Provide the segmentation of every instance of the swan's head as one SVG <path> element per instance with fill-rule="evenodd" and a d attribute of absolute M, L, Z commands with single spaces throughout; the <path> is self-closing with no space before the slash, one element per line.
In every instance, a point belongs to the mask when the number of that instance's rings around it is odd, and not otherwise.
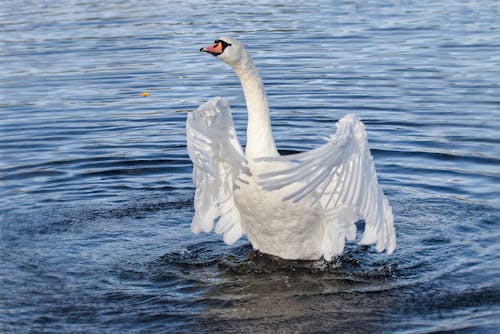
<path fill-rule="evenodd" d="M 213 44 L 209 46 L 201 48 L 199 52 L 206 52 L 216 57 L 232 67 L 238 64 L 246 54 L 246 52 L 242 44 L 235 39 L 230 37 L 222 37 L 215 40 Z"/>

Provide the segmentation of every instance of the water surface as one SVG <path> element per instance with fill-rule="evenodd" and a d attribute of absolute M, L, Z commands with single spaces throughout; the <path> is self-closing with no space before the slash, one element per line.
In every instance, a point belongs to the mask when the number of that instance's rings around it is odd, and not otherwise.
<path fill-rule="evenodd" d="M 500 3 L 492 1 L 461 2 L 453 1 L 392 1 L 348 2 L 310 1 L 304 4 L 279 1 L 234 2 L 182 1 L 35 2 L 7 0 L 0 11 L 0 192 L 0 332 L 73 332 L 294 332 L 407 333 L 448 332 L 495 333 L 500 324 L 500 248 L 499 244 L 500 196 Z M 279 149 L 298 151 L 314 148 L 334 130 L 334 122 L 349 112 L 358 115 L 366 124 L 380 182 L 394 210 L 398 247 L 392 257 L 349 242 L 345 254 L 331 262 L 286 261 L 254 252 L 246 239 L 227 247 L 218 235 L 194 235 L 189 231 L 194 191 L 185 143 L 185 114 L 176 111 L 191 110 L 217 94 L 230 100 L 240 140 L 244 145 L 246 120 L 243 96 L 237 78 L 226 65 L 196 50 L 226 33 L 237 37 L 246 44 L 262 74 L 270 100 L 274 133 Z"/>

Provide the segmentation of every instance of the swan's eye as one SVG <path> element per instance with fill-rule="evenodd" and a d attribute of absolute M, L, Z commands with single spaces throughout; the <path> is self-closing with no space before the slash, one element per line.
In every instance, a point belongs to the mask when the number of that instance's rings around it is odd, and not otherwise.
<path fill-rule="evenodd" d="M 231 44 L 226 42 L 223 40 L 216 40 L 217 45 L 218 44 L 220 43 L 222 46 L 222 51 L 223 51 L 227 48 L 225 47 L 231 46 Z"/>

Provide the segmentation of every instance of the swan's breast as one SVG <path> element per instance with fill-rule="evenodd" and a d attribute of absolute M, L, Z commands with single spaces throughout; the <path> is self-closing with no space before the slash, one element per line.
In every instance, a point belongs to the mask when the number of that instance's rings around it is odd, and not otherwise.
<path fill-rule="evenodd" d="M 250 166 L 251 175 L 242 175 L 236 183 L 234 194 L 235 203 L 239 210 L 241 217 L 243 229 L 255 249 L 287 259 L 317 259 L 321 257 L 321 244 L 323 237 L 322 211 L 315 206 L 311 206 L 309 201 L 305 200 L 298 203 L 281 200 L 285 195 L 284 190 L 264 191 L 258 183 L 257 176 L 259 172 L 272 171 L 272 163 L 266 167 L 260 162 L 258 166 Z"/>

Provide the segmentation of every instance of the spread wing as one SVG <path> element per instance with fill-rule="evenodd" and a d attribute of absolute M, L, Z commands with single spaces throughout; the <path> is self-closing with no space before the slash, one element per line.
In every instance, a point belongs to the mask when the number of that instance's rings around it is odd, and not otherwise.
<path fill-rule="evenodd" d="M 297 202 L 307 196 L 313 196 L 316 202 L 321 205 L 325 213 L 325 238 L 323 242 L 324 257 L 328 260 L 331 256 L 342 253 L 346 239 L 351 240 L 355 238 L 356 227 L 355 222 L 360 217 L 365 220 L 365 229 L 361 244 L 376 244 L 376 250 L 380 252 L 385 249 L 389 254 L 394 251 L 396 244 L 392 210 L 378 183 L 374 163 L 368 147 L 367 136 L 363 123 L 354 115 L 347 115 L 336 124 L 337 130 L 324 145 L 307 152 L 276 158 L 266 158 L 260 160 L 273 161 L 289 161 L 292 166 L 259 175 L 263 188 L 269 191 L 293 186 L 283 200 L 291 200 Z"/>
<path fill-rule="evenodd" d="M 233 195 L 234 182 L 240 173 L 244 172 L 246 163 L 242 149 L 236 135 L 228 102 L 218 96 L 201 105 L 196 111 L 188 114 L 186 126 L 187 138 L 187 149 L 189 156 L 193 163 L 193 181 L 196 187 L 194 203 L 195 213 L 191 226 L 193 233 L 210 232 L 214 228 L 214 220 L 218 220 L 215 229 L 216 233 L 224 235 L 224 242 L 231 244 L 238 240 L 243 232 L 240 220 L 240 214 L 234 202 Z"/>

